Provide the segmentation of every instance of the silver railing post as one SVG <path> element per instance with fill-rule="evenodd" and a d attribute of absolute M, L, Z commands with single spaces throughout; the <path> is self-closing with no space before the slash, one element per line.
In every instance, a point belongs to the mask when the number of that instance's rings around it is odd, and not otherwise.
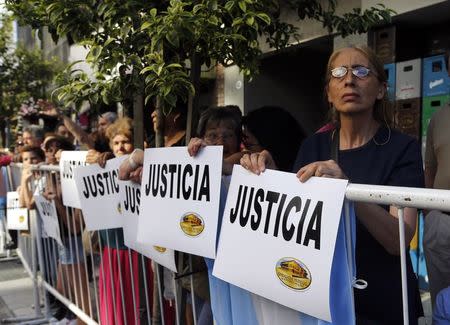
<path fill-rule="evenodd" d="M 400 254 L 401 264 L 401 273 L 402 289 L 402 293 L 403 313 L 404 325 L 409 325 L 409 313 L 408 294 L 406 262 L 406 253 L 405 236 L 404 213 L 404 207 L 399 207 L 398 210 L 399 235 Z"/>

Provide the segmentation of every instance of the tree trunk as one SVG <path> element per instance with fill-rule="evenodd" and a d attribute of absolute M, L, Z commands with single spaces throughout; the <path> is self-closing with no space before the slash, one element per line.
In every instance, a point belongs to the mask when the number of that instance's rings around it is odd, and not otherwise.
<path fill-rule="evenodd" d="M 1 119 L 0 122 L 0 131 L 1 141 L 1 145 L 3 148 L 7 148 L 8 147 L 6 137 L 6 130 L 7 124 L 6 126 L 6 121 L 5 119 Z"/>
<path fill-rule="evenodd" d="M 142 92 L 139 91 L 133 95 L 133 120 L 134 130 L 134 147 L 142 149 L 144 148 L 144 100 Z"/>
<path fill-rule="evenodd" d="M 196 126 L 199 119 L 198 103 L 199 101 L 199 88 L 200 79 L 201 67 L 198 56 L 195 52 L 191 58 L 191 67 L 190 78 L 195 90 L 195 95 L 189 95 L 188 102 L 187 122 L 186 129 L 186 143 L 188 143 L 191 137 L 194 135 Z"/>
<path fill-rule="evenodd" d="M 165 145 L 164 136 L 165 120 L 163 112 L 161 106 L 161 102 L 159 97 L 156 98 L 155 110 L 157 114 L 158 118 L 157 128 L 155 131 L 155 146 L 158 147 L 164 147 Z"/>

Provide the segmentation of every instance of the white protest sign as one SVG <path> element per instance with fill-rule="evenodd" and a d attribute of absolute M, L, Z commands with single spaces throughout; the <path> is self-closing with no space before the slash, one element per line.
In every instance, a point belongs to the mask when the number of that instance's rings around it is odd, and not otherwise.
<path fill-rule="evenodd" d="M 291 308 L 327 321 L 331 320 L 329 304 L 330 273 L 337 233 L 347 181 L 334 179 L 313 177 L 305 183 L 300 183 L 295 174 L 276 171 L 267 170 L 259 176 L 249 172 L 235 164 L 224 213 L 219 244 L 213 275 L 237 286 Z"/>
<path fill-rule="evenodd" d="M 19 196 L 18 192 L 7 192 L 7 228 L 13 230 L 28 230 L 28 208 L 20 208 L 19 201 Z"/>
<path fill-rule="evenodd" d="M 125 157 L 119 157 L 107 161 L 105 168 L 102 168 L 97 164 L 76 168 L 74 172 L 74 178 L 79 199 L 80 199 L 80 206 L 83 212 L 84 220 L 86 225 L 86 229 L 90 231 L 122 227 L 122 209 L 119 195 L 120 189 L 118 177 L 118 170 Z"/>
<path fill-rule="evenodd" d="M 141 198 L 140 185 L 130 181 L 120 181 L 120 200 L 122 208 L 124 242 L 126 246 L 146 256 L 161 265 L 177 273 L 174 252 L 172 249 L 168 249 L 158 246 L 142 244 L 136 241 L 138 228 L 138 219 L 140 211 L 140 200 Z"/>
<path fill-rule="evenodd" d="M 205 257 L 214 258 L 215 254 L 216 239 L 220 193 L 220 186 L 222 166 L 222 146 L 209 146 L 202 149 L 196 157 L 190 157 L 186 147 L 145 149 L 144 163 L 141 192 L 141 200 L 142 212 L 139 217 L 138 242 L 145 244 L 161 246 Z"/>
<path fill-rule="evenodd" d="M 39 215 L 42 221 L 42 226 L 43 233 L 48 237 L 54 238 L 58 243 L 58 244 L 62 246 L 62 244 L 58 219 L 55 203 L 54 201 L 47 200 L 44 196 L 40 195 L 34 195 L 36 206 L 39 212 Z"/>
<path fill-rule="evenodd" d="M 87 151 L 62 151 L 60 162 L 61 186 L 63 201 L 63 205 L 76 208 L 81 208 L 80 201 L 77 190 L 74 178 L 73 173 L 76 168 L 80 166 L 86 166 L 86 159 Z"/>

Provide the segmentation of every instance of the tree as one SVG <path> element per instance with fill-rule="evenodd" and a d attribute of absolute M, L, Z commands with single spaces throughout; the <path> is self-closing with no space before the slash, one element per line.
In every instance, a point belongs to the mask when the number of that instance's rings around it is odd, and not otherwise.
<path fill-rule="evenodd" d="M 62 65 L 57 59 L 45 60 L 40 49 L 28 50 L 20 44 L 14 45 L 12 42 L 12 18 L 8 15 L 0 15 L 0 21 L 1 25 L 0 30 L 0 113 L 3 118 L 0 121 L 0 128 L 2 131 L 3 144 L 5 144 L 5 136 L 4 132 L 6 123 L 12 123 L 8 125 L 11 129 L 17 121 L 17 117 L 21 104 L 31 98 L 38 99 L 47 99 L 47 90 L 51 85 L 54 77 L 58 72 L 62 70 Z"/>
<path fill-rule="evenodd" d="M 112 92 L 120 100 L 133 98 L 135 112 L 141 112 L 142 95 L 146 102 L 154 100 L 158 109 L 168 112 L 180 99 L 189 103 L 189 113 L 193 111 L 201 65 L 210 66 L 217 63 L 227 66 L 234 64 L 240 68 L 246 78 L 250 78 L 257 73 L 260 54 L 260 40 L 263 39 L 275 48 L 281 48 L 289 45 L 290 40 L 298 31 L 294 26 L 280 20 L 280 7 L 285 6 L 297 11 L 299 19 L 310 18 L 321 22 L 329 32 L 335 31 L 345 36 L 351 33 L 366 31 L 371 26 L 388 21 L 392 12 L 381 5 L 362 12 L 359 8 L 340 16 L 336 14 L 337 0 L 326 0 L 327 6 L 322 6 L 319 0 L 164 0 L 157 1 L 135 0 L 118 1 L 84 0 L 71 1 L 53 0 L 6 0 L 7 8 L 13 12 L 20 22 L 36 28 L 47 26 L 54 39 L 65 36 L 90 48 L 86 60 L 96 66 L 97 81 L 91 81 L 75 72 L 74 80 L 59 89 L 58 99 L 75 101 L 87 96 L 92 101 L 108 101 Z"/>

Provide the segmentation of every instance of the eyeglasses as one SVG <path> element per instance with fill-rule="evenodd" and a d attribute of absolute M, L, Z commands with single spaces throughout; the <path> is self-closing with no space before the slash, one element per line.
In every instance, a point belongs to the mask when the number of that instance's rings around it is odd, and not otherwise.
<path fill-rule="evenodd" d="M 210 133 L 206 133 L 205 135 L 205 139 L 209 142 L 216 142 L 220 139 L 222 139 L 222 141 L 227 141 L 231 139 L 236 135 L 233 133 L 232 132 L 219 134 L 219 133 L 212 132 Z"/>
<path fill-rule="evenodd" d="M 346 66 L 341 66 L 335 68 L 331 70 L 331 75 L 335 78 L 341 78 L 345 76 L 350 69 L 352 73 L 352 74 L 357 77 L 361 79 L 362 79 L 368 76 L 368 74 L 372 71 L 368 68 L 363 66 L 357 66 L 353 68 L 345 67 Z"/>

